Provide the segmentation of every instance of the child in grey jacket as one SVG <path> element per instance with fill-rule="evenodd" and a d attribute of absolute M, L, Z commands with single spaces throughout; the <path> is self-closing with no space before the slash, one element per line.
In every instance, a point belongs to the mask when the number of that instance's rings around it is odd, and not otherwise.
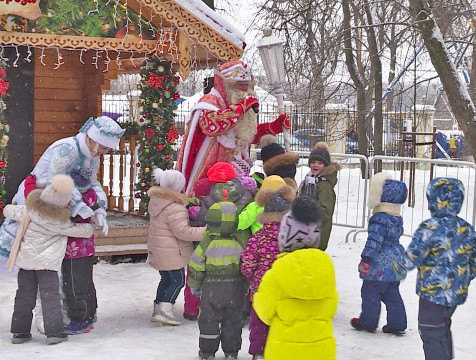
<path fill-rule="evenodd" d="M 64 333 L 59 290 L 58 270 L 60 269 L 65 253 L 68 236 L 83 237 L 91 237 L 95 228 L 90 224 L 75 224 L 71 222 L 68 205 L 71 200 L 74 186 L 73 180 L 68 175 L 56 175 L 45 189 L 37 189 L 29 192 L 26 205 L 7 205 L 4 210 L 5 216 L 16 221 L 21 221 L 9 259 L 6 265 L 12 270 L 15 264 L 19 267 L 18 278 L 18 288 L 15 299 L 14 312 L 12 317 L 11 330 L 13 334 L 12 343 L 18 344 L 31 340 L 32 311 L 35 306 L 38 288 L 43 306 L 44 324 L 47 344 L 54 344 L 68 340 L 68 335 Z"/>

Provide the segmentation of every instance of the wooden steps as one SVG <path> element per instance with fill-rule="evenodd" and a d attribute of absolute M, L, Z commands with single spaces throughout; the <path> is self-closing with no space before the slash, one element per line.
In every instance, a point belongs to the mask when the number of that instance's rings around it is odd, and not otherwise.
<path fill-rule="evenodd" d="M 147 248 L 148 222 L 144 217 L 132 214 L 121 213 L 108 210 L 108 221 L 109 229 L 107 237 L 104 236 L 100 228 L 95 229 L 95 256 L 101 257 L 117 255 L 147 254 Z"/>

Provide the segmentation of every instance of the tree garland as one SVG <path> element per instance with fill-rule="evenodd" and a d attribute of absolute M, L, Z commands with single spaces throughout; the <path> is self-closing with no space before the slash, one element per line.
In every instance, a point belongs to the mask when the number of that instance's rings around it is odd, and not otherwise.
<path fill-rule="evenodd" d="M 141 90 L 140 102 L 141 108 L 139 135 L 139 150 L 138 161 L 136 165 L 139 171 L 139 182 L 135 185 L 136 192 L 134 196 L 140 200 L 139 211 L 146 214 L 149 201 L 147 192 L 154 184 L 152 173 L 155 168 L 170 169 L 174 166 L 173 159 L 175 152 L 172 146 L 178 138 L 179 134 L 174 127 L 174 111 L 177 107 L 174 102 L 179 96 L 175 89 L 179 82 L 179 77 L 172 73 L 171 63 L 165 62 L 154 56 L 145 61 L 141 68 L 141 82 L 139 86 Z"/>
<path fill-rule="evenodd" d="M 9 138 L 8 134 L 10 130 L 9 125 L 6 121 L 4 114 L 6 107 L 5 101 L 8 95 L 9 82 L 6 79 L 6 72 L 7 64 L 2 60 L 0 60 L 0 213 L 1 215 L 4 205 L 4 199 L 6 194 L 5 187 L 5 174 L 7 166 L 7 157 L 8 155 L 7 150 L 7 146 Z"/>

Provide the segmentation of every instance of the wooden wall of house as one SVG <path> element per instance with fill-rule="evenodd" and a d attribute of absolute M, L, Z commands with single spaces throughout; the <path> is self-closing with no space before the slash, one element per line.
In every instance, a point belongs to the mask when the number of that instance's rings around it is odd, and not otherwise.
<path fill-rule="evenodd" d="M 35 52 L 34 75 L 34 162 L 36 162 L 47 147 L 55 141 L 62 138 L 75 135 L 86 120 L 92 116 L 101 116 L 101 108 L 102 90 L 108 90 L 109 80 L 118 77 L 112 62 L 109 71 L 105 72 L 104 60 L 99 60 L 96 69 L 95 60 L 96 52 L 91 50 L 83 52 L 82 58 L 79 51 L 60 50 L 62 65 L 55 69 L 58 59 L 58 51 L 54 49 L 44 50 L 43 65 L 40 60 L 41 50 Z"/>
<path fill-rule="evenodd" d="M 7 67 L 7 78 L 9 82 L 8 95 L 6 100 L 7 108 L 4 114 L 6 120 L 10 126 L 8 149 L 8 157 L 6 170 L 5 174 L 6 178 L 5 185 L 6 194 L 4 204 L 10 203 L 17 190 L 20 183 L 31 171 L 33 167 L 33 141 L 34 125 L 33 121 L 34 115 L 34 110 L 33 63 L 25 60 L 28 55 L 26 46 L 18 47 L 19 55 L 16 65 Z M 17 55 L 16 49 L 12 47 L 5 47 L 3 56 L 10 59 L 10 66 Z"/>

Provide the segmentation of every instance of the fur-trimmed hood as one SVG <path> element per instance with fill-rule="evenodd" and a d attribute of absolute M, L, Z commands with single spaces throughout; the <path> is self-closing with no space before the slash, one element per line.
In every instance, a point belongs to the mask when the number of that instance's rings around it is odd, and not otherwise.
<path fill-rule="evenodd" d="M 340 163 L 331 161 L 331 162 L 328 166 L 324 167 L 322 171 L 320 173 L 321 176 L 328 176 L 329 174 L 336 173 L 342 169 L 342 167 Z"/>
<path fill-rule="evenodd" d="M 326 179 L 334 188 L 337 183 L 337 172 L 341 170 L 342 167 L 340 163 L 336 162 L 331 162 L 329 165 L 323 168 L 319 175 L 326 178 Z"/>
<path fill-rule="evenodd" d="M 273 221 L 281 221 L 282 217 L 288 212 L 291 207 L 291 205 L 296 196 L 296 189 L 288 185 L 286 185 L 275 191 L 268 189 L 260 190 L 255 198 L 257 204 L 264 207 L 263 211 L 257 218 L 258 222 L 264 224 Z"/>
<path fill-rule="evenodd" d="M 182 193 L 170 189 L 164 188 L 162 188 L 158 186 L 154 186 L 149 189 L 147 194 L 151 198 L 156 197 L 160 198 L 164 198 L 176 203 L 184 205 L 187 205 L 188 203 L 187 197 Z"/>
<path fill-rule="evenodd" d="M 258 215 L 257 220 L 259 223 L 264 224 L 268 222 L 278 221 L 279 222 L 281 221 L 283 217 L 289 210 L 285 210 L 287 211 L 279 212 L 264 212 Z"/>
<path fill-rule="evenodd" d="M 35 189 L 28 194 L 26 201 L 27 209 L 37 212 L 41 217 L 49 218 L 60 221 L 67 221 L 71 217 L 71 213 L 69 209 L 52 205 L 45 202 L 39 197 L 44 189 Z"/>
<path fill-rule="evenodd" d="M 286 153 L 275 156 L 268 160 L 263 164 L 263 169 L 267 176 L 273 175 L 277 175 L 281 176 L 278 169 L 281 167 L 292 166 L 296 166 L 298 159 L 298 155 L 293 152 L 286 152 Z"/>
<path fill-rule="evenodd" d="M 369 192 L 368 207 L 371 209 L 377 209 L 377 207 L 382 208 L 373 212 L 385 212 L 380 205 L 385 204 L 403 204 L 406 200 L 408 191 L 405 183 L 397 180 L 393 180 L 390 174 L 383 172 L 381 172 L 374 175 L 371 179 L 369 187 Z M 391 206 L 391 213 L 394 214 L 397 212 L 397 207 Z"/>

